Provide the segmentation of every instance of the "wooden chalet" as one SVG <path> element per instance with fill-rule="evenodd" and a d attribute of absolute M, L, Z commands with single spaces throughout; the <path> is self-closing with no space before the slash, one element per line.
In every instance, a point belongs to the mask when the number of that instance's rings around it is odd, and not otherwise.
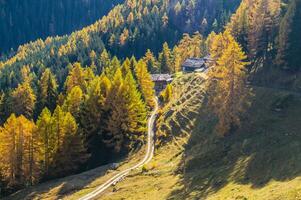
<path fill-rule="evenodd" d="M 198 72 L 202 72 L 206 70 L 209 66 L 211 60 L 209 55 L 205 56 L 207 57 L 199 58 L 192 58 L 186 59 L 184 63 L 182 65 L 182 71 L 185 73 Z"/>
<path fill-rule="evenodd" d="M 171 83 L 173 79 L 171 75 L 169 74 L 152 74 L 151 76 L 153 81 L 155 84 L 155 91 L 158 93 L 166 88 L 167 84 Z"/>

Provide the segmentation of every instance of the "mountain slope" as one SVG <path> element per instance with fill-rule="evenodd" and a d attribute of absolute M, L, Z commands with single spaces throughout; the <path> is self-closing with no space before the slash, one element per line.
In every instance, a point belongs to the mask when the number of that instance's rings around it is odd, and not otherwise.
<path fill-rule="evenodd" d="M 109 190 L 103 199 L 118 199 L 122 198 L 135 199 L 248 199 L 266 199 L 270 200 L 287 199 L 300 199 L 301 167 L 301 145 L 299 132 L 300 128 L 301 95 L 287 91 L 265 88 L 254 87 L 254 96 L 251 100 L 252 106 L 245 117 L 241 128 L 231 135 L 225 138 L 217 137 L 212 128 L 212 120 L 205 107 L 204 94 L 204 80 L 198 75 L 186 75 L 176 80 L 174 85 L 182 89 L 174 92 L 174 98 L 163 110 L 161 117 L 158 122 L 158 134 L 165 138 L 157 151 L 153 162 L 146 166 L 144 171 L 139 171 L 118 184 L 113 191 Z M 200 106 L 202 101 L 204 105 Z"/>
<path fill-rule="evenodd" d="M 46 1 L 24 0 L 26 1 L 6 0 L 2 0 L 0 3 L 0 21 L 4 23 L 0 23 L 0 54 L 10 50 L 11 48 L 16 49 L 19 45 L 41 38 L 45 39 L 46 37 L 51 36 L 68 34 L 83 27 L 93 23 L 104 15 L 108 13 L 110 9 L 119 3 L 124 2 L 121 0 L 100 0 L 75 0 L 77 1 L 69 0 L 60 1 L 58 0 Z"/>
<path fill-rule="evenodd" d="M 105 16 L 100 20 L 89 26 L 68 36 L 49 38 L 44 41 L 40 40 L 20 46 L 16 55 L 0 63 L 0 68 L 6 68 L 2 74 L 1 80 L 12 79 L 6 76 L 11 76 L 11 71 L 18 72 L 23 65 L 29 65 L 32 71 L 37 73 L 40 68 L 47 67 L 56 72 L 66 67 L 68 63 L 81 62 L 83 66 L 92 64 L 89 57 L 92 50 L 96 52 L 97 57 L 106 47 L 111 54 L 122 58 L 129 57 L 133 55 L 139 58 L 144 55 L 147 49 L 151 49 L 156 54 L 160 51 L 164 42 L 168 42 L 172 46 L 177 43 L 184 32 L 190 32 L 199 31 L 204 34 L 209 33 L 213 28 L 217 31 L 221 30 L 240 2 L 240 0 L 226 1 L 208 1 L 201 0 L 193 1 L 189 0 L 181 1 L 176 0 L 170 1 L 165 0 L 151 1 L 144 1 L 128 0 L 122 4 L 116 6 Z M 12 87 L 16 87 L 16 83 L 11 86 L 6 86 L 7 83 L 2 83 L 1 88 Z M 199 22 L 204 21 L 205 25 L 203 31 Z M 190 27 L 191 22 L 197 24 Z M 212 25 L 216 18 L 216 22 L 214 26 Z M 182 20 L 177 20 L 180 16 Z M 220 13 L 228 13 L 222 15 Z M 187 24 L 184 27 L 183 23 Z"/>

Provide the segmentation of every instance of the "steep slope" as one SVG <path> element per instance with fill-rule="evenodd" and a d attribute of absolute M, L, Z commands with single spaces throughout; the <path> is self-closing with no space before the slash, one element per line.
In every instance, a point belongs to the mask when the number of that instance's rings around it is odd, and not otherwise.
<path fill-rule="evenodd" d="M 46 37 L 51 36 L 68 34 L 74 31 L 82 28 L 93 23 L 104 15 L 105 15 L 116 5 L 123 2 L 123 0 L 76 0 L 77 1 L 69 0 L 60 1 L 58 0 L 46 1 L 24 0 L 26 1 L 6 0 L 2 0 L 0 3 L 0 44 L 1 42 L 0 50 L 0 54 L 10 50 L 11 48 L 15 49 L 20 45 L 39 38 L 46 39 Z"/>
<path fill-rule="evenodd" d="M 204 98 L 204 80 L 198 75 L 186 75 L 174 81 L 180 90 L 174 90 L 174 99 L 164 108 L 158 123 L 158 134 L 165 138 L 157 151 L 153 162 L 124 181 L 117 184 L 113 190 L 107 192 L 104 199 L 141 199 L 145 198 L 150 199 L 266 199 L 270 200 L 287 199 L 300 199 L 301 167 L 301 145 L 299 132 L 300 128 L 301 94 L 281 90 L 255 87 L 251 107 L 244 119 L 241 128 L 231 135 L 225 138 L 217 137 L 212 128 L 213 123 L 209 113 L 206 109 Z"/>
<path fill-rule="evenodd" d="M 68 36 L 47 38 L 45 41 L 39 40 L 19 47 L 17 53 L 10 58 L 0 63 L 1 75 L 1 89 L 5 90 L 9 88 L 16 87 L 20 80 L 20 74 L 18 74 L 23 65 L 28 65 L 34 76 L 39 76 L 42 68 L 46 67 L 57 73 L 57 77 L 65 76 L 66 66 L 70 63 L 81 62 L 83 66 L 91 64 L 90 52 L 95 51 L 97 58 L 105 48 L 113 55 L 123 58 L 134 55 L 139 58 L 144 55 L 147 49 L 151 49 L 156 54 L 161 50 L 163 42 L 167 41 L 172 47 L 179 40 L 183 32 L 190 31 L 188 32 L 200 31 L 205 34 L 213 29 L 212 23 L 217 19 L 214 26 L 217 31 L 222 29 L 224 25 L 239 4 L 241 0 L 229 1 L 206 1 L 202 0 L 194 1 L 189 0 L 183 1 L 169 1 L 165 0 L 151 1 L 126 0 L 123 4 L 116 6 L 105 16 L 100 20 L 89 26 Z M 184 19 L 186 24 L 196 23 L 196 25 L 191 27 L 183 26 L 182 21 L 176 19 L 180 17 Z M 203 20 L 207 27 L 202 31 L 199 24 Z M 229 13 L 226 15 L 221 15 L 221 13 Z M 198 13 L 195 15 L 190 15 L 193 13 Z"/>

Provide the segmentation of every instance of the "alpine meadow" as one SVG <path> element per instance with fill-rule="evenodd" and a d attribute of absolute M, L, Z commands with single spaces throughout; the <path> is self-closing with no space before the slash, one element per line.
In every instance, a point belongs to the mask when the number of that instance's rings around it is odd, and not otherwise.
<path fill-rule="evenodd" d="M 92 200 L 96 199 L 115 200 L 125 199 L 134 200 L 196 199 L 207 200 L 301 200 L 301 0 L 48 0 L 0 0 L 0 199 L 9 200 Z"/>

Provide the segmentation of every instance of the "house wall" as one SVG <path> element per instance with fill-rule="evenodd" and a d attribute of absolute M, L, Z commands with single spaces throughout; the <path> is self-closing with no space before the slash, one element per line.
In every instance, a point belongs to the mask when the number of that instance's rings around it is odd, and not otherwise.
<path fill-rule="evenodd" d="M 165 81 L 156 81 L 155 84 L 155 91 L 158 93 L 165 89 L 166 85 L 167 87 L 167 82 Z"/>
<path fill-rule="evenodd" d="M 182 70 L 184 72 L 193 72 L 197 69 L 199 68 L 188 67 L 184 67 L 183 65 Z"/>

